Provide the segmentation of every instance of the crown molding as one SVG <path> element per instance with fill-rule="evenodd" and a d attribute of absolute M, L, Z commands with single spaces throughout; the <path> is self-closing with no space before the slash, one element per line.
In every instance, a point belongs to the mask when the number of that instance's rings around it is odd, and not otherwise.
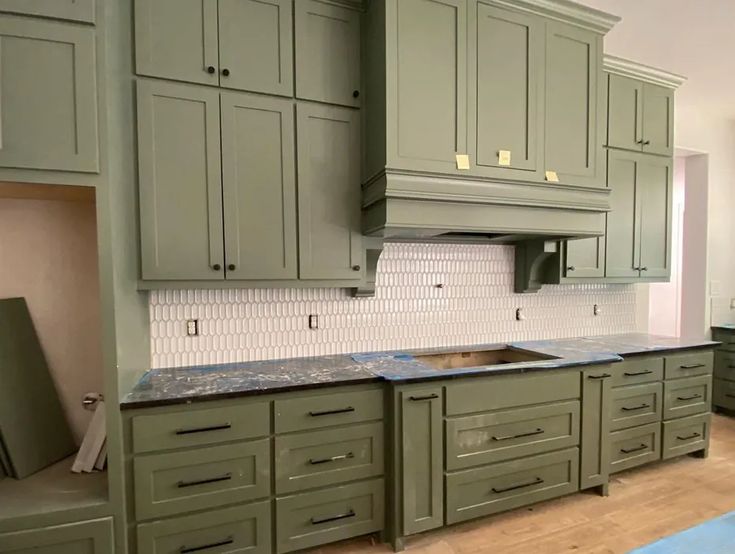
<path fill-rule="evenodd" d="M 603 35 L 610 31 L 614 25 L 620 21 L 620 17 L 568 0 L 492 0 L 492 3 L 510 8 L 540 15 L 544 17 L 571 24 Z"/>
<path fill-rule="evenodd" d="M 644 81 L 672 89 L 676 89 L 682 85 L 687 79 L 683 76 L 655 68 L 622 58 L 605 54 L 603 58 L 603 69 L 607 72 Z"/>

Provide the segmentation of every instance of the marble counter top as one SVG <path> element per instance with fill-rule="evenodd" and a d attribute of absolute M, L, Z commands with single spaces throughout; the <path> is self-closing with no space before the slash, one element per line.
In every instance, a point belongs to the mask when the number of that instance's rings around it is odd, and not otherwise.
<path fill-rule="evenodd" d="M 446 370 L 436 370 L 415 359 L 415 355 L 446 352 L 491 349 L 506 345 L 491 344 L 429 349 L 418 351 L 383 352 L 328 356 L 149 370 L 120 404 L 123 409 L 193 402 L 304 389 L 384 381 L 401 382 L 540 371 L 622 361 L 622 356 L 687 349 L 713 347 L 720 343 L 709 341 L 690 341 L 683 339 L 642 334 L 618 335 L 509 343 L 512 348 L 540 353 L 550 358 L 538 361 L 508 363 L 500 365 Z"/>

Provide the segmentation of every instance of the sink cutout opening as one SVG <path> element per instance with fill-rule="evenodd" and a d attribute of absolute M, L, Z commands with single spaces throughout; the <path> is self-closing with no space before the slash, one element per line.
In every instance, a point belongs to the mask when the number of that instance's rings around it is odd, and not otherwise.
<path fill-rule="evenodd" d="M 557 357 L 539 353 L 511 347 L 502 347 L 496 349 L 472 351 L 464 351 L 434 354 L 416 355 L 415 359 L 437 370 L 449 370 L 476 367 L 492 366 L 515 363 L 551 360 Z"/>

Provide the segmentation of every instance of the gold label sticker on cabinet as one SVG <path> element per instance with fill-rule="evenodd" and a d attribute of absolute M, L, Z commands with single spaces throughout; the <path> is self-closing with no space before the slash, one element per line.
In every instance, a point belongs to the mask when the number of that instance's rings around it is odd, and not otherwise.
<path fill-rule="evenodd" d="M 456 159 L 457 169 L 462 170 L 470 170 L 470 165 L 469 156 L 465 154 L 456 154 Z"/>
<path fill-rule="evenodd" d="M 511 150 L 499 150 L 498 152 L 499 166 L 511 166 Z"/>
<path fill-rule="evenodd" d="M 556 172 L 557 171 L 553 171 L 547 170 L 545 174 L 546 181 L 553 182 L 559 182 L 559 178 Z"/>

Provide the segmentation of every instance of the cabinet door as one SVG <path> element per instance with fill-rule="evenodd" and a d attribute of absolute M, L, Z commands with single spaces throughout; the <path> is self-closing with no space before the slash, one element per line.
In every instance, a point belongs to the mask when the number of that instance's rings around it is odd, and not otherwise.
<path fill-rule="evenodd" d="M 476 172 L 503 177 L 536 178 L 535 172 L 541 175 L 540 146 L 543 142 L 543 88 L 544 22 L 538 17 L 478 3 L 476 25 L 470 31 L 470 67 L 469 134 Z"/>
<path fill-rule="evenodd" d="M 674 125 L 673 120 L 673 102 L 674 90 L 648 83 L 644 83 L 643 88 L 643 152 L 673 156 L 674 147 L 673 140 Z"/>
<path fill-rule="evenodd" d="M 299 246 L 300 279 L 360 279 L 362 262 L 360 156 L 359 112 L 353 109 L 306 104 L 298 104 L 297 109 Z"/>
<path fill-rule="evenodd" d="M 3 534 L 0 534 L 0 553 L 6 554 L 109 554 L 113 552 L 113 531 L 112 518 L 101 519 Z"/>
<path fill-rule="evenodd" d="M 611 210 L 607 216 L 606 249 L 606 277 L 638 278 L 640 274 L 640 204 L 636 198 L 637 190 L 637 164 L 642 154 L 608 150 L 608 186 L 611 190 L 610 198 Z"/>
<path fill-rule="evenodd" d="M 360 13 L 354 10 L 313 0 L 298 0 L 295 4 L 296 76 L 296 97 L 303 99 L 348 106 L 360 106 Z"/>
<path fill-rule="evenodd" d="M 545 171 L 555 171 L 562 183 L 590 186 L 604 186 L 604 127 L 598 124 L 599 113 L 604 103 L 604 92 L 600 84 L 602 80 L 601 59 L 601 38 L 598 34 L 569 25 L 548 20 L 546 43 L 546 84 Z"/>
<path fill-rule="evenodd" d="M 54 22 L 27 19 L 0 15 L 0 98 L 2 98 L 0 132 L 0 167 L 87 172 L 95 173 L 99 171 L 98 154 L 95 36 L 94 29 Z"/>
<path fill-rule="evenodd" d="M 652 156 L 643 156 L 638 166 L 637 193 L 640 199 L 641 227 L 641 242 L 640 253 L 641 277 L 656 278 L 669 278 L 671 266 L 672 201 L 672 163 L 671 159 Z"/>
<path fill-rule="evenodd" d="M 138 81 L 138 147 L 142 274 L 143 279 L 195 280 L 224 278 L 219 107 L 219 94 L 216 89 L 164 82 Z"/>
<path fill-rule="evenodd" d="M 138 74 L 204 84 L 215 85 L 219 84 L 217 3 L 212 0 L 135 0 L 135 36 L 136 70 Z"/>
<path fill-rule="evenodd" d="M 292 0 L 219 0 L 219 49 L 220 83 L 223 87 L 289 96 L 293 94 Z"/>
<path fill-rule="evenodd" d="M 444 451 L 443 444 L 442 391 L 441 387 L 406 387 L 399 394 L 401 417 L 401 431 L 402 513 L 403 535 L 410 535 L 442 526 L 444 497 L 443 484 L 443 465 Z"/>
<path fill-rule="evenodd" d="M 467 12 L 465 0 L 388 0 L 386 8 L 387 12 L 386 47 L 388 90 L 387 117 L 388 167 L 457 174 L 456 154 L 467 154 Z"/>
<path fill-rule="evenodd" d="M 610 450 L 609 444 L 611 395 L 612 395 L 611 379 L 612 375 L 609 371 L 610 367 L 602 367 L 582 371 L 582 410 L 581 433 L 580 489 L 602 485 L 608 482 L 609 476 Z"/>
<path fill-rule="evenodd" d="M 95 0 L 0 0 L 0 11 L 62 19 L 85 22 L 94 23 L 95 19 Z"/>
<path fill-rule="evenodd" d="M 567 241 L 565 245 L 565 264 L 563 273 L 566 278 L 589 278 L 604 277 L 605 271 L 605 248 L 606 238 L 604 236 L 598 237 Z"/>
<path fill-rule="evenodd" d="M 643 84 L 633 79 L 611 73 L 608 77 L 608 135 L 607 142 L 608 146 L 630 150 L 641 151 L 643 142 L 643 124 L 642 120 L 643 100 Z"/>
<path fill-rule="evenodd" d="M 227 279 L 297 279 L 295 158 L 294 129 L 294 106 L 291 100 L 271 98 L 240 93 L 221 93 L 222 163 Z"/>

